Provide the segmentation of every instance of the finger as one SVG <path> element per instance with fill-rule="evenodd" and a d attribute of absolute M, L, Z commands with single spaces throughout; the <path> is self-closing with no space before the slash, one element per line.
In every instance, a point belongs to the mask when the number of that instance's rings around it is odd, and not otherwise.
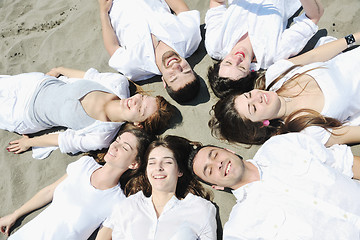
<path fill-rule="evenodd" d="M 21 148 L 18 146 L 13 146 L 15 147 L 9 148 L 10 153 L 11 152 L 14 152 L 19 150 Z"/>
<path fill-rule="evenodd" d="M 19 142 L 19 140 L 16 140 L 9 142 L 9 145 L 18 144 Z"/>
<path fill-rule="evenodd" d="M 25 151 L 21 149 L 17 150 L 19 151 L 14 152 L 15 154 L 19 154 Z"/>

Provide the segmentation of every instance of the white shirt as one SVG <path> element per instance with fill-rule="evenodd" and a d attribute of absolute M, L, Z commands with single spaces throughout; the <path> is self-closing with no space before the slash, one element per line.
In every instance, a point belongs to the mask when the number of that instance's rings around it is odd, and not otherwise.
<path fill-rule="evenodd" d="M 182 57 L 186 58 L 192 55 L 198 47 L 201 41 L 200 28 L 200 12 L 195 10 L 183 12 L 176 16 L 172 14 L 168 6 L 164 0 L 114 0 L 111 10 L 109 14 L 113 28 L 119 41 L 120 47 L 111 57 L 109 61 L 109 65 L 130 79 L 134 81 L 147 79 L 155 75 L 161 75 L 161 74 L 155 62 L 154 48 L 152 43 L 151 34 L 155 35 L 157 39 L 163 42 L 173 49 Z"/>
<path fill-rule="evenodd" d="M 209 55 L 213 58 L 219 60 L 223 59 L 232 49 L 242 36 L 248 32 L 250 40 L 258 63 L 253 63 L 251 67 L 254 70 L 265 69 L 279 59 L 286 59 L 299 53 L 310 39 L 317 31 L 319 27 L 309 19 L 304 14 L 294 19 L 294 23 L 290 28 L 286 29 L 288 18 L 292 16 L 301 5 L 298 0 L 293 0 L 289 1 L 283 0 L 254 0 L 250 1 L 238 0 L 229 0 L 229 6 L 227 9 L 224 5 L 209 9 L 206 14 L 205 21 L 206 27 L 205 46 Z"/>
<path fill-rule="evenodd" d="M 94 159 L 88 156 L 84 156 L 75 162 L 68 165 L 67 170 L 68 176 L 55 189 L 52 203 L 36 217 L 10 236 L 11 240 L 31 239 L 32 240 L 65 240 L 75 240 L 88 239 L 90 236 L 111 213 L 114 206 L 119 202 L 123 201 L 125 197 L 120 187 L 120 184 L 112 188 L 105 190 L 100 190 L 93 187 L 90 182 L 90 177 L 94 171 L 101 167 Z"/>
<path fill-rule="evenodd" d="M 158 219 L 151 199 L 144 196 L 143 192 L 139 192 L 129 197 L 123 202 L 117 205 L 110 218 L 106 219 L 103 225 L 112 229 L 112 240 L 121 239 L 148 240 L 152 239 L 161 240 L 170 240 L 212 239 L 216 239 L 216 218 L 215 220 L 216 211 L 214 206 L 211 202 L 190 193 L 182 200 L 177 199 L 174 195 L 167 203 Z"/>
<path fill-rule="evenodd" d="M 270 90 L 272 91 L 276 91 L 289 79 L 296 74 L 303 73 L 305 72 L 315 80 L 324 96 L 324 105 L 322 110 L 320 113 L 325 116 L 334 118 L 340 121 L 345 121 L 350 120 L 350 125 L 360 125 L 360 100 L 359 96 L 360 92 L 360 77 L 358 69 L 360 69 L 360 62 L 359 58 L 360 54 L 360 49 L 359 47 L 341 54 L 340 54 L 326 62 L 316 62 L 300 67 L 294 69 L 278 81 Z M 291 61 L 285 60 L 281 60 L 270 66 L 266 73 L 266 86 L 270 86 L 268 85 L 281 74 L 294 65 Z M 304 133 L 311 135 L 316 138 L 324 144 L 330 139 L 330 133 L 321 127 L 312 126 L 303 130 Z"/>
<path fill-rule="evenodd" d="M 297 133 L 291 133 L 273 137 L 262 146 L 251 161 L 260 171 L 260 181 L 256 181 L 239 188 L 233 192 L 237 199 L 237 204 L 233 207 L 228 221 L 224 227 L 224 240 L 231 239 L 312 239 L 316 240 L 321 239 L 333 240 L 346 239 L 359 239 L 360 233 L 360 205 L 358 201 L 360 194 L 360 183 L 351 179 L 351 171 L 353 156 L 349 147 L 337 145 L 327 150 L 323 145 L 305 134 Z"/>
<path fill-rule="evenodd" d="M 97 120 L 94 123 L 82 129 L 78 130 L 68 129 L 63 132 L 58 132 L 59 136 L 58 138 L 59 148 L 62 153 L 69 153 L 86 152 L 90 150 L 97 150 L 108 147 L 113 140 L 123 122 L 104 122 Z M 129 89 L 129 83 L 126 77 L 117 73 L 99 73 L 95 68 L 90 68 L 85 74 L 84 79 L 98 82 L 107 88 L 113 93 L 122 99 L 128 98 L 130 94 Z M 57 147 L 33 147 L 33 157 L 35 158 L 42 159 L 48 156 L 53 150 L 57 149 Z M 71 82 L 80 80 L 76 78 L 61 78 L 62 81 Z"/>

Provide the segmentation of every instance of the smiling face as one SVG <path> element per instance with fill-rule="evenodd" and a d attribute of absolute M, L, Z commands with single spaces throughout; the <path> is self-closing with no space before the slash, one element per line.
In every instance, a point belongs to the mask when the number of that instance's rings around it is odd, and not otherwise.
<path fill-rule="evenodd" d="M 232 80 L 238 80 L 245 77 L 249 74 L 250 70 L 251 59 L 249 54 L 248 53 L 247 55 L 245 50 L 239 50 L 234 52 L 230 52 L 221 62 L 219 68 L 219 77 L 228 78 Z"/>
<path fill-rule="evenodd" d="M 240 95 L 235 98 L 234 102 L 235 108 L 242 118 L 250 119 L 253 122 L 257 122 L 261 121 L 274 119 L 279 118 L 280 114 L 281 106 L 281 102 L 276 92 L 270 91 L 266 91 L 255 89 L 251 91 Z"/>
<path fill-rule="evenodd" d="M 144 121 L 151 116 L 157 111 L 158 107 L 157 103 L 156 98 L 150 96 L 138 94 L 126 99 L 120 99 L 120 111 L 124 120 L 129 122 L 140 123 Z"/>
<path fill-rule="evenodd" d="M 175 194 L 177 182 L 178 182 L 178 177 L 183 176 L 180 172 L 172 151 L 164 147 L 160 146 L 155 148 L 149 153 L 147 165 L 146 170 L 147 177 L 152 187 L 152 191 L 157 191 L 171 193 Z"/>
<path fill-rule="evenodd" d="M 133 163 L 136 161 L 136 157 L 138 153 L 138 141 L 136 137 L 136 136 L 131 133 L 127 132 L 124 132 L 124 133 L 117 137 L 115 141 L 111 144 L 104 158 L 107 164 L 120 168 L 127 168 Z"/>
<path fill-rule="evenodd" d="M 233 153 L 225 149 L 220 148 L 216 147 L 204 147 L 197 153 L 193 161 L 193 170 L 196 175 L 205 181 L 212 184 L 222 187 L 226 187 L 234 189 L 237 189 L 243 178 L 245 170 L 243 160 Z"/>
<path fill-rule="evenodd" d="M 159 69 L 162 74 L 162 79 L 173 91 L 177 91 L 189 83 L 196 79 L 195 75 L 188 62 L 183 58 L 179 56 L 176 52 L 172 51 L 168 51 L 163 54 L 162 59 L 162 63 Z"/>

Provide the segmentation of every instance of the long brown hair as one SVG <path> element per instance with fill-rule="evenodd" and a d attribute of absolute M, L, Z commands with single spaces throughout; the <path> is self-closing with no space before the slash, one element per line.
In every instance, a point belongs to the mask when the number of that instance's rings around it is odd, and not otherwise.
<path fill-rule="evenodd" d="M 138 128 L 133 128 L 131 124 L 128 124 L 123 127 L 118 133 L 114 140 L 119 136 L 123 135 L 122 134 L 127 132 L 132 134 L 136 137 L 137 141 L 137 149 L 136 162 L 140 165 L 144 163 L 144 155 L 150 143 L 153 141 L 154 137 L 145 132 L 145 131 Z M 94 158 L 99 164 L 104 165 L 105 163 L 104 156 L 105 156 L 108 149 L 108 148 L 97 151 L 92 151 L 88 153 L 88 155 Z M 129 179 L 133 178 L 131 177 L 137 172 L 133 170 L 128 169 L 125 173 L 123 173 L 120 179 L 120 182 L 121 188 L 124 188 Z"/>
<path fill-rule="evenodd" d="M 343 123 L 336 119 L 324 116 L 314 110 L 308 109 L 301 109 L 294 112 L 284 119 L 272 119 L 269 126 L 263 126 L 262 122 L 253 122 L 248 119 L 241 117 L 235 108 L 235 98 L 240 94 L 232 94 L 217 102 L 212 108 L 211 113 L 212 117 L 208 124 L 214 137 L 232 142 L 248 144 L 262 144 L 272 136 L 290 132 L 299 132 L 307 127 L 314 126 L 318 126 L 323 128 L 328 131 L 329 128 L 341 127 Z M 284 84 L 276 91 L 280 95 L 289 88 L 290 83 L 291 83 L 299 77 L 315 69 L 311 69 L 299 74 L 295 74 Z M 271 83 L 266 90 L 268 90 L 282 78 L 299 65 L 296 65 L 291 67 L 271 82 Z M 265 78 L 261 78 L 257 84 L 265 87 Z M 302 91 L 294 96 L 285 96 L 288 97 L 294 97 L 300 94 L 304 89 L 303 87 Z"/>
<path fill-rule="evenodd" d="M 172 151 L 180 171 L 184 174 L 180 178 L 179 176 L 175 194 L 178 199 L 185 198 L 188 193 L 191 193 L 209 200 L 212 196 L 210 191 L 205 190 L 205 189 L 198 180 L 197 181 L 187 167 L 187 161 L 190 154 L 193 150 L 193 147 L 199 145 L 195 142 L 192 142 L 182 137 L 169 135 L 167 137 L 161 138 L 152 142 L 149 146 L 144 156 L 145 160 L 143 164 L 139 168 L 135 177 L 132 178 L 125 187 L 125 194 L 128 196 L 135 193 L 139 191 L 143 191 L 144 195 L 148 197 L 152 195 L 152 190 L 151 185 L 146 175 L 146 169 L 149 155 L 153 149 L 161 146 L 166 148 Z"/>

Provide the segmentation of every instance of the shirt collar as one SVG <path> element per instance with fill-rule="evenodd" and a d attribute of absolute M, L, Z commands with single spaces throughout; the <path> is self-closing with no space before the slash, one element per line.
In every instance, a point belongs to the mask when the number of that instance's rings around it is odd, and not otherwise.
<path fill-rule="evenodd" d="M 246 198 L 249 191 L 249 187 L 255 184 L 260 181 L 256 181 L 244 185 L 244 186 L 237 188 L 239 189 L 232 190 L 232 192 L 236 198 L 238 203 L 242 202 L 247 199 Z M 263 173 L 261 168 L 257 163 L 257 162 L 251 159 L 246 161 L 251 163 L 257 168 L 259 172 L 260 180 L 262 179 L 262 173 Z"/>

